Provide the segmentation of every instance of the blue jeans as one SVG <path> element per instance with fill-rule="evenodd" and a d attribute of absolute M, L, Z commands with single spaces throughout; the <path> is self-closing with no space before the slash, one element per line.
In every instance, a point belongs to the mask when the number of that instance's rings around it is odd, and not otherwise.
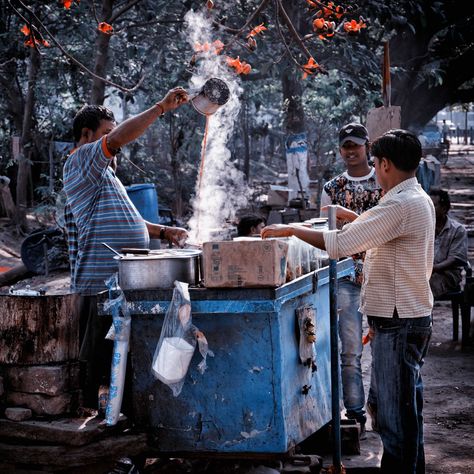
<path fill-rule="evenodd" d="M 423 436 L 423 385 L 420 371 L 427 351 L 432 331 L 431 316 L 416 318 L 391 318 L 369 317 L 369 324 L 374 328 L 375 334 L 372 342 L 373 356 L 373 366 L 376 388 L 377 424 L 384 448 L 381 465 L 383 473 L 412 474 L 421 474 L 425 472 L 425 466 Z"/>
<path fill-rule="evenodd" d="M 360 300 L 360 287 L 351 281 L 345 279 L 338 281 L 338 306 L 340 310 L 339 317 L 339 336 L 341 343 L 341 370 L 343 394 L 343 400 L 347 413 L 347 417 L 355 419 L 363 424 L 366 420 L 364 407 L 365 405 L 365 398 L 362 378 L 361 359 L 363 349 L 362 338 L 362 314 L 358 311 Z"/>

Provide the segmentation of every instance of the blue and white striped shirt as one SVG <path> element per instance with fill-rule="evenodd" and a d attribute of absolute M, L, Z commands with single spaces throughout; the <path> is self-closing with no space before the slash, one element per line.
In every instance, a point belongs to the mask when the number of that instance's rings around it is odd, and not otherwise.
<path fill-rule="evenodd" d="M 149 234 L 144 220 L 128 197 L 126 190 L 109 165 L 112 156 L 107 148 L 105 136 L 98 141 L 84 145 L 73 151 L 67 159 L 63 171 L 63 180 L 66 197 L 65 219 L 68 237 L 71 271 L 71 286 L 74 292 L 86 295 L 94 294 L 106 289 L 104 281 L 118 270 L 118 265 L 111 252 L 102 245 L 102 241 L 118 250 L 125 247 L 144 248 L 149 247 Z"/>

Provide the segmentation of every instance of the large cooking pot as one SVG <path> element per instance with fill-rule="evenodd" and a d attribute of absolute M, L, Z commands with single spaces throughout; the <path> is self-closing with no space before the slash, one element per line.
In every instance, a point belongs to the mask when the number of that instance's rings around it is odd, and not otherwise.
<path fill-rule="evenodd" d="M 113 258 L 118 260 L 119 268 L 119 285 L 123 290 L 137 289 L 172 288 L 175 280 L 195 285 L 199 284 L 200 278 L 200 256 L 203 251 L 192 249 L 162 249 L 158 250 L 151 250 L 147 255 L 127 253 Z"/>

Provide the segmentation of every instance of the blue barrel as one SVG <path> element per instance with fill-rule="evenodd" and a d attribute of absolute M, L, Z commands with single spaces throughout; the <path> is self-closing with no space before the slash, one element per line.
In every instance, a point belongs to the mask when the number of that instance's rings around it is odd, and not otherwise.
<path fill-rule="evenodd" d="M 127 194 L 143 218 L 152 223 L 159 223 L 158 206 L 158 199 L 156 189 L 154 184 L 145 183 L 143 184 L 134 184 L 126 187 Z"/>

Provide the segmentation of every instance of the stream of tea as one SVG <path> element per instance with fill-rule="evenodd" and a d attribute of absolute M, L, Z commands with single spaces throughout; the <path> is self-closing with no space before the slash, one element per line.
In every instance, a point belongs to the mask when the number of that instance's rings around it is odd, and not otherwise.
<path fill-rule="evenodd" d="M 201 195 L 201 189 L 203 177 L 205 160 L 207 141 L 208 132 L 210 117 L 210 115 L 206 115 L 206 121 L 204 135 L 202 143 L 201 158 L 198 180 L 197 203 L 197 212 L 196 241 L 201 243 L 200 234 L 200 223 L 201 201 L 200 203 Z"/>

